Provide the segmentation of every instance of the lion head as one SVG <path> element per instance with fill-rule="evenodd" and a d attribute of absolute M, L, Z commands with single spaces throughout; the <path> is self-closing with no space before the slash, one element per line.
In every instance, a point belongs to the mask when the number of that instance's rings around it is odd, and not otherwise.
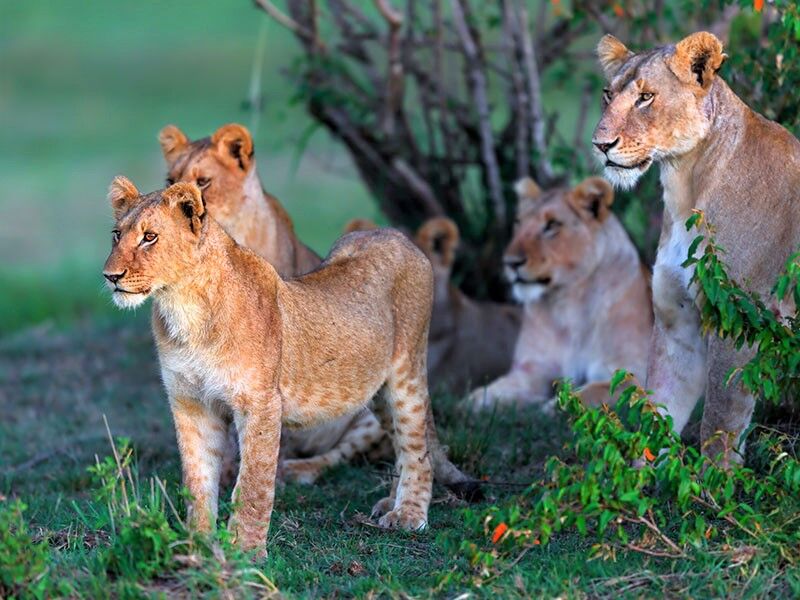
<path fill-rule="evenodd" d="M 130 180 L 121 176 L 114 179 L 109 190 L 109 199 L 115 216 L 115 226 L 112 232 L 112 248 L 104 266 L 103 273 L 115 304 L 121 308 L 134 308 L 140 305 L 153 293 L 180 280 L 197 261 L 196 257 L 206 214 L 200 190 L 194 183 L 177 183 L 163 190 L 141 195 Z"/>
<path fill-rule="evenodd" d="M 248 182 L 248 177 L 254 169 L 254 147 L 251 135 L 244 126 L 237 124 L 228 124 L 221 127 L 211 136 L 191 142 L 184 133 L 174 125 L 165 126 L 159 134 L 159 140 L 168 170 L 166 184 L 171 185 L 177 182 L 193 182 L 201 189 L 206 205 L 217 220 L 224 224 L 227 217 L 234 218 L 244 200 L 245 193 L 244 189 Z"/>
<path fill-rule="evenodd" d="M 536 302 L 554 290 L 565 288 L 593 273 L 602 256 L 603 248 L 598 247 L 598 233 L 611 214 L 610 210 L 613 200 L 613 189 L 606 180 L 592 176 L 573 188 L 559 188 L 543 192 L 531 178 L 521 179 L 515 186 L 518 196 L 517 218 L 513 237 L 504 254 L 503 263 L 506 276 L 511 284 L 514 297 L 521 303 Z"/>
<path fill-rule="evenodd" d="M 605 168 L 605 176 L 620 188 L 631 188 L 653 163 L 680 156 L 694 149 L 710 130 L 712 109 L 708 94 L 717 72 L 727 56 L 722 51 L 722 43 L 712 33 L 700 32 L 691 35 L 676 44 L 636 54 L 611 35 L 604 36 L 598 44 L 597 53 L 608 83 L 603 94 L 603 112 L 592 139 L 595 154 Z"/>

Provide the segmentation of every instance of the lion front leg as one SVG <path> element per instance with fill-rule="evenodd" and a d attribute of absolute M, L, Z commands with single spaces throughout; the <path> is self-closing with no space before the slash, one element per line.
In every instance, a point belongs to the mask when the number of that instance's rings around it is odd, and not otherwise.
<path fill-rule="evenodd" d="M 684 285 L 683 274 L 674 270 L 655 266 L 653 281 L 654 323 L 648 359 L 646 387 L 653 390 L 653 401 L 664 406 L 663 411 L 673 418 L 673 429 L 678 433 L 683 430 L 697 401 L 704 392 L 706 381 L 706 356 L 707 342 L 701 335 L 699 313 L 695 304 Z"/>
<path fill-rule="evenodd" d="M 511 371 L 488 385 L 477 388 L 470 393 L 466 403 L 474 413 L 491 409 L 497 406 L 502 406 L 542 404 L 552 395 L 552 382 L 555 377 L 550 378 L 536 365 L 525 364 L 513 367 Z"/>
<path fill-rule="evenodd" d="M 257 396 L 240 397 L 235 400 L 234 417 L 239 438 L 240 466 L 237 481 L 233 492 L 234 508 L 229 527 L 234 533 L 235 542 L 246 550 L 257 549 L 259 557 L 266 554 L 265 544 L 273 507 L 280 446 L 281 420 L 281 400 L 276 391 L 266 402 L 260 401 Z"/>
<path fill-rule="evenodd" d="M 226 424 L 223 418 L 196 399 L 184 396 L 176 395 L 170 401 L 181 459 L 183 482 L 192 497 L 188 512 L 190 523 L 200 531 L 207 532 L 212 529 L 217 516 L 220 469 L 226 442 Z"/>

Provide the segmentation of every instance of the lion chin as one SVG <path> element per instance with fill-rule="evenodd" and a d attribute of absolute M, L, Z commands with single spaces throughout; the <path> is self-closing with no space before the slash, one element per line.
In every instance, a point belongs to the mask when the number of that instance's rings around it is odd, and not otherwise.
<path fill-rule="evenodd" d="M 142 305 L 150 295 L 147 293 L 130 293 L 119 291 L 114 291 L 112 294 L 112 300 L 117 307 L 123 309 L 135 309 Z"/>
<path fill-rule="evenodd" d="M 644 175 L 653 163 L 653 160 L 649 160 L 643 165 L 632 168 L 628 168 L 612 166 L 605 166 L 603 173 L 606 179 L 616 188 L 623 190 L 628 190 L 634 188 L 639 179 Z"/>
<path fill-rule="evenodd" d="M 547 290 L 547 286 L 542 284 L 534 283 L 515 283 L 512 288 L 512 293 L 515 300 L 523 305 L 530 304 L 540 301 Z"/>

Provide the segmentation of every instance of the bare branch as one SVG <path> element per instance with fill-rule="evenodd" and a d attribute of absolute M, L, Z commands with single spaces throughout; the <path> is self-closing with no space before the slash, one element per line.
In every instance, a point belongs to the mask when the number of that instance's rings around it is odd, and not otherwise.
<path fill-rule="evenodd" d="M 511 66 L 511 80 L 510 84 L 513 118 L 510 125 L 513 131 L 515 147 L 516 177 L 518 179 L 529 175 L 530 150 L 529 146 L 530 126 L 530 112 L 529 99 L 521 68 L 522 42 L 521 35 L 519 31 L 519 22 L 512 8 L 509 4 L 510 0 L 503 0 L 502 4 L 503 16 L 503 22 L 509 62 Z"/>
<path fill-rule="evenodd" d="M 384 95 L 383 112 L 381 120 L 381 127 L 385 134 L 390 137 L 395 134 L 395 117 L 401 106 L 403 94 L 403 65 L 401 57 L 401 39 L 400 32 L 403 22 L 402 14 L 396 12 L 387 0 L 375 0 L 375 4 L 389 26 L 388 45 L 388 70 Z"/>
<path fill-rule="evenodd" d="M 312 32 L 298 23 L 293 19 L 281 11 L 269 0 L 253 0 L 255 5 L 262 10 L 274 20 L 281 25 L 291 31 L 295 34 L 304 38 L 310 42 L 314 42 L 315 37 Z"/>
<path fill-rule="evenodd" d="M 593 89 L 590 81 L 585 84 L 581 98 L 578 116 L 576 120 L 575 134 L 573 140 L 573 146 L 576 151 L 581 151 L 584 155 L 586 146 L 584 136 L 589 108 L 593 97 Z"/>
<path fill-rule="evenodd" d="M 483 59 L 466 19 L 466 8 L 462 0 L 452 0 L 451 2 L 455 27 L 463 47 L 466 60 L 466 66 L 478 115 L 482 154 L 489 195 L 495 214 L 495 228 L 501 231 L 505 228 L 506 220 L 506 208 L 502 190 L 499 167 L 495 151 L 494 138 L 490 121 L 491 113 L 489 105 L 487 90 L 487 83 Z"/>
<path fill-rule="evenodd" d="M 514 0 L 522 37 L 523 61 L 524 71 L 527 78 L 530 100 L 531 126 L 531 146 L 537 155 L 537 176 L 544 185 L 549 184 L 554 178 L 552 167 L 547 156 L 546 127 L 542 105 L 541 86 L 535 51 L 529 30 L 527 10 L 524 3 L 518 0 Z"/>

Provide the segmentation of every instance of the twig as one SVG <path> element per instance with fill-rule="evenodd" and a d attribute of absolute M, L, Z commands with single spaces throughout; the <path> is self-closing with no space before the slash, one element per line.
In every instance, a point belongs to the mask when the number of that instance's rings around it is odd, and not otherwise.
<path fill-rule="evenodd" d="M 506 223 L 506 208 L 502 191 L 502 187 L 490 119 L 491 113 L 489 105 L 484 62 L 475 38 L 472 33 L 467 22 L 465 0 L 451 0 L 453 20 L 463 48 L 466 60 L 466 66 L 478 115 L 481 144 L 481 149 L 490 199 L 494 209 L 495 219 L 495 226 L 498 231 L 504 231 Z"/>
<path fill-rule="evenodd" d="M 281 11 L 269 0 L 253 0 L 256 6 L 262 10 L 274 20 L 297 35 L 301 36 L 310 42 L 315 43 L 315 38 L 312 32 L 301 25 L 296 21 Z"/>
<path fill-rule="evenodd" d="M 403 22 L 403 17 L 389 4 L 388 0 L 374 0 L 379 11 L 386 21 L 389 27 L 388 44 L 388 69 L 386 81 L 383 112 L 381 120 L 381 128 L 388 137 L 393 136 L 395 131 L 395 117 L 402 104 L 403 90 L 403 64 L 401 58 L 401 39 L 400 32 Z"/>

